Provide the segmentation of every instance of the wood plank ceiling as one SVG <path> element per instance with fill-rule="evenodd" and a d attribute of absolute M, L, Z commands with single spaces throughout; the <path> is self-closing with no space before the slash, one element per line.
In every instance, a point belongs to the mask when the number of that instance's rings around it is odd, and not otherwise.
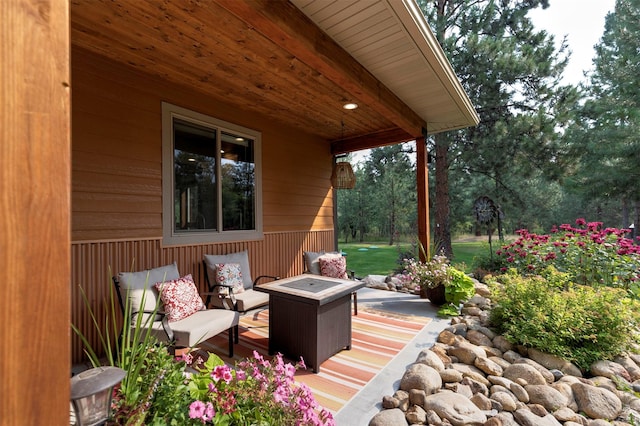
<path fill-rule="evenodd" d="M 187 85 L 210 96 L 298 128 L 333 142 L 334 153 L 338 153 L 401 142 L 420 136 L 424 127 L 431 132 L 465 127 L 477 124 L 477 116 L 438 46 L 434 49 L 406 7 L 397 0 L 301 0 L 285 1 L 249 0 L 71 0 L 71 39 L 74 46 L 91 51 L 150 74 L 178 84 Z M 355 111 L 344 111 L 342 104 L 355 101 L 359 106 Z"/>

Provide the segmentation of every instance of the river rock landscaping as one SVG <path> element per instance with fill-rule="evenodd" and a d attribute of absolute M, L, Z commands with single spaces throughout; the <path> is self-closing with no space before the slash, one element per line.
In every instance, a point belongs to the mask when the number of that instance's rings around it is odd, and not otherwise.
<path fill-rule="evenodd" d="M 519 425 L 530 426 L 563 425 L 568 426 L 635 425 L 640 423 L 640 355 L 633 353 L 621 354 L 613 360 L 596 361 L 586 373 L 570 362 L 534 349 L 513 345 L 489 326 L 489 315 L 491 308 L 490 292 L 487 286 L 476 281 L 476 295 L 463 305 L 460 315 L 452 318 L 451 325 L 440 333 L 435 344 L 421 352 L 414 363 L 408 366 L 400 381 L 399 389 L 392 395 L 385 396 L 382 401 L 383 409 L 370 420 L 369 426 L 430 425 L 480 425 L 501 426 Z M 371 287 L 381 288 L 370 282 Z"/>

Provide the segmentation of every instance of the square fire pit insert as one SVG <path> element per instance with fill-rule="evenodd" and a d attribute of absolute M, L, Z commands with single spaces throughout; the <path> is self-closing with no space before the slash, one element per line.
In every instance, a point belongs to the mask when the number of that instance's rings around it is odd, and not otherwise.
<path fill-rule="evenodd" d="M 328 281 L 322 280 L 317 280 L 313 278 L 309 277 L 310 278 L 303 278 L 295 281 L 282 284 L 281 286 L 305 291 L 312 293 L 318 293 L 322 291 L 326 290 L 340 284 L 339 282 Z"/>

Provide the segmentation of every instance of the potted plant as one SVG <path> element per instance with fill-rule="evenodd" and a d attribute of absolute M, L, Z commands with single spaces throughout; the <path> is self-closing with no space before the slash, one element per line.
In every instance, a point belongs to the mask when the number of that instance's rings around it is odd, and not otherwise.
<path fill-rule="evenodd" d="M 444 287 L 445 298 L 446 304 L 439 309 L 438 314 L 442 316 L 454 316 L 459 314 L 459 307 L 461 302 L 471 298 L 475 293 L 475 284 L 471 277 L 454 267 L 449 266 L 448 271 L 449 280 Z"/>
<path fill-rule="evenodd" d="M 412 258 L 405 260 L 405 272 L 414 285 L 420 286 L 420 294 L 422 298 L 428 298 L 431 303 L 440 307 L 438 314 L 445 316 L 457 315 L 459 311 L 459 306 L 460 302 L 473 296 L 475 289 L 475 285 L 472 279 L 462 271 L 450 265 L 448 259 L 443 255 L 435 255 L 428 261 L 422 262 Z"/>
<path fill-rule="evenodd" d="M 416 286 L 420 286 L 420 296 L 423 298 L 428 298 L 432 304 L 440 306 L 445 302 L 445 295 L 444 288 L 447 284 L 449 280 L 449 262 L 445 255 L 435 255 L 428 261 L 420 261 L 413 258 L 405 259 L 405 271 L 412 283 Z"/>

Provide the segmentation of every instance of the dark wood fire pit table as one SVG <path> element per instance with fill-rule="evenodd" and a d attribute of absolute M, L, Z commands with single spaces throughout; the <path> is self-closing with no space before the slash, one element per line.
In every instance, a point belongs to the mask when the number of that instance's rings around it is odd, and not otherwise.
<path fill-rule="evenodd" d="M 342 350 L 351 348 L 351 293 L 364 286 L 363 282 L 305 274 L 274 281 L 254 287 L 255 290 L 269 293 L 269 354 L 279 352 L 294 361 L 302 356 L 307 367 L 312 367 L 314 373 L 318 373 L 320 364 L 333 355 Z"/>

